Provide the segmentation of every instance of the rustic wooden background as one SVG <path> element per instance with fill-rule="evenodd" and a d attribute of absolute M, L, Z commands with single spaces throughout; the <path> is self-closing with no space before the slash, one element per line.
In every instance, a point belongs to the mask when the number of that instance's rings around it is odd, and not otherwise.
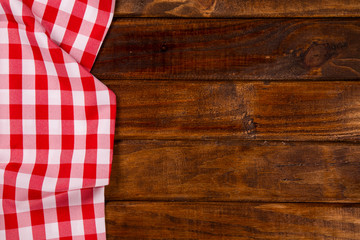
<path fill-rule="evenodd" d="M 360 239 L 360 59 L 360 1 L 353 0 L 117 0 L 115 18 L 92 72 L 116 93 L 118 106 L 115 146 L 111 182 L 106 189 L 106 214 L 108 239 L 325 239 Z"/>

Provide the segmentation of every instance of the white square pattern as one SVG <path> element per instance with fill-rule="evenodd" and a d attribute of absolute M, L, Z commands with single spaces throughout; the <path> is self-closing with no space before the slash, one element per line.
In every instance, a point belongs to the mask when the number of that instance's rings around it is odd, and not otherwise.
<path fill-rule="evenodd" d="M 45 5 L 47 4 L 48 0 L 35 0 L 35 2 L 41 3 Z"/>
<path fill-rule="evenodd" d="M 16 182 L 16 187 L 20 188 L 27 189 L 29 188 L 30 178 L 31 178 L 31 174 L 22 173 L 18 173 L 17 175 Z"/>
<path fill-rule="evenodd" d="M 86 48 L 86 45 L 88 42 L 89 37 L 81 34 L 79 33 L 77 36 L 73 45 L 74 48 L 81 50 Z"/>
<path fill-rule="evenodd" d="M 22 163 L 27 164 L 34 164 L 36 159 L 36 150 L 34 149 L 23 149 L 23 155 L 24 157 Z"/>
<path fill-rule="evenodd" d="M 11 153 L 10 154 L 10 149 L 0 149 L 0 163 L 8 163 L 10 161 L 10 157 Z M 0 181 L 2 181 L 3 177 L 4 170 L 2 169 L 0 169 Z"/>
<path fill-rule="evenodd" d="M 84 92 L 82 91 L 72 91 L 73 101 L 73 105 L 76 106 L 83 106 L 85 105 L 85 101 Z"/>
<path fill-rule="evenodd" d="M 74 134 L 77 135 L 86 135 L 87 131 L 87 124 L 86 120 L 74 120 Z"/>
<path fill-rule="evenodd" d="M 44 177 L 43 181 L 42 190 L 42 191 L 47 192 L 55 192 L 56 185 L 57 181 L 57 178 L 48 177 Z"/>
<path fill-rule="evenodd" d="M 109 134 L 110 132 L 110 121 L 111 123 L 110 119 L 99 119 L 98 122 L 98 132 L 96 133 L 101 134 Z"/>
<path fill-rule="evenodd" d="M 24 45 L 30 45 L 26 30 L 24 29 L 19 29 L 19 36 L 22 43 L 24 43 Z"/>
<path fill-rule="evenodd" d="M 27 75 L 35 75 L 35 63 L 33 59 L 22 59 L 22 74 Z"/>
<path fill-rule="evenodd" d="M 89 5 L 87 5 L 84 15 L 84 20 L 89 21 L 87 22 L 95 23 L 97 18 L 98 11 L 99 10 Z"/>
<path fill-rule="evenodd" d="M 97 159 L 101 160 L 102 164 L 111 164 L 108 162 L 110 159 L 110 150 L 108 149 L 97 149 Z M 106 160 L 108 161 L 105 161 Z"/>
<path fill-rule="evenodd" d="M 84 163 L 85 161 L 85 150 L 83 149 L 75 149 L 73 150 L 72 163 Z"/>
<path fill-rule="evenodd" d="M 109 92 L 106 90 L 102 90 L 104 91 L 96 91 L 97 104 L 100 105 L 109 105 L 110 103 L 110 99 Z"/>
<path fill-rule="evenodd" d="M 96 186 L 101 186 L 108 185 L 109 184 L 109 180 L 107 178 L 105 179 L 97 178 L 96 181 Z"/>
<path fill-rule="evenodd" d="M 30 206 L 29 201 L 28 201 L 24 199 L 24 201 L 15 201 L 15 205 L 17 210 L 17 212 L 21 213 L 30 211 Z"/>
<path fill-rule="evenodd" d="M 8 75 L 9 73 L 9 60 L 7 59 L 0 59 L 0 74 Z"/>
<path fill-rule="evenodd" d="M 49 164 L 56 164 L 60 163 L 61 150 L 57 149 L 49 149 Z"/>
<path fill-rule="evenodd" d="M 40 52 L 48 52 L 47 50 L 49 47 L 49 41 L 47 36 L 45 32 L 42 32 L 36 31 L 34 34 L 36 40 L 38 44 L 38 46 L 41 46 L 40 50 L 41 49 L 42 51 Z"/>
<path fill-rule="evenodd" d="M 97 187 L 93 189 L 94 203 L 94 204 L 99 203 L 103 203 L 104 201 L 104 194 L 105 188 L 103 187 Z"/>
<path fill-rule="evenodd" d="M 78 178 L 72 177 L 69 179 L 69 190 L 74 190 L 82 188 L 83 183 L 83 179 L 82 178 Z"/>
<path fill-rule="evenodd" d="M 8 119 L 0 119 L 0 135 L 6 135 L 10 134 L 10 120 Z M 1 163 L 1 159 L 0 161 Z"/>
<path fill-rule="evenodd" d="M 52 31 L 50 35 L 51 39 L 56 43 L 58 44 L 62 42 L 63 40 L 64 34 L 65 36 L 66 29 L 56 24 L 54 24 Z"/>
<path fill-rule="evenodd" d="M 7 28 L 1 27 L 0 28 L 0 44 L 7 44 L 9 41 L 8 35 L 8 31 Z M 1 6 L 0 8 L 1 10 Z"/>
<path fill-rule="evenodd" d="M 66 12 L 70 14 L 71 14 L 75 3 L 75 0 L 69 0 L 65 1 L 61 1 L 61 3 L 59 7 L 59 10 Z"/>
<path fill-rule="evenodd" d="M 34 119 L 24 119 L 22 120 L 23 130 L 23 134 L 26 135 L 35 135 L 36 133 L 36 120 Z"/>
<path fill-rule="evenodd" d="M 72 220 L 71 223 L 71 229 L 73 236 L 83 236 L 84 234 L 84 225 L 83 220 Z"/>
<path fill-rule="evenodd" d="M 22 104 L 25 105 L 35 105 L 36 100 L 35 91 L 34 89 L 23 89 L 22 92 Z"/>
<path fill-rule="evenodd" d="M 42 201 L 44 209 L 51 209 L 56 208 L 57 204 L 56 206 L 56 197 L 52 194 L 48 194 L 50 195 L 44 196 L 43 197 Z"/>
<path fill-rule="evenodd" d="M 97 218 L 95 219 L 96 229 L 97 233 L 105 233 L 105 218 Z"/>
<path fill-rule="evenodd" d="M 9 90 L 7 89 L 0 89 L 0 105 L 8 105 L 9 103 Z M 1 58 L 0 60 L 0 65 L 1 63 Z M 1 69 L 1 64 L 0 67 Z"/>
<path fill-rule="evenodd" d="M 73 62 L 69 63 L 65 63 L 65 68 L 66 66 L 67 73 L 69 77 L 73 77 L 80 78 L 80 72 L 79 65 L 77 63 Z"/>
<path fill-rule="evenodd" d="M 19 228 L 19 236 L 20 240 L 27 240 L 30 238 L 28 237 L 33 235 L 32 232 L 32 227 L 28 226 L 30 227 L 25 227 Z"/>
<path fill-rule="evenodd" d="M 81 190 L 73 190 L 75 191 L 70 191 L 68 194 L 69 207 L 70 206 L 80 206 L 82 202 L 81 197 Z"/>
<path fill-rule="evenodd" d="M 60 90 L 48 90 L 48 104 L 51 105 L 61 105 L 61 94 Z"/>
<path fill-rule="evenodd" d="M 53 120 L 50 119 L 48 120 L 49 124 L 49 135 L 61 135 L 62 131 L 62 129 L 61 120 L 55 120 L 57 119 Z"/>
<path fill-rule="evenodd" d="M 60 238 L 59 237 L 59 228 L 58 223 L 47 223 L 49 224 L 45 224 L 45 229 L 46 239 Z"/>
<path fill-rule="evenodd" d="M 54 63 L 46 61 L 44 61 L 45 66 L 47 74 L 47 75 L 52 76 L 57 76 L 57 72 L 55 67 L 54 64 Z"/>
<path fill-rule="evenodd" d="M 18 22 L 23 23 L 22 18 L 23 13 L 22 15 L 22 13 L 23 5 L 21 1 L 9 1 L 12 14 L 16 20 Z"/>

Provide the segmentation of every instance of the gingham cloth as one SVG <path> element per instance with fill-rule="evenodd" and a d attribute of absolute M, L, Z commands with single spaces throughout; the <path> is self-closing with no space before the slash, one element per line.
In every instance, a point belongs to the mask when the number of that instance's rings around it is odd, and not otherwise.
<path fill-rule="evenodd" d="M 105 239 L 104 196 L 104 186 L 108 184 L 111 166 L 115 119 L 115 95 L 104 85 L 89 73 L 113 16 L 114 0 L 0 0 L 0 239 L 16 240 L 21 239 Z"/>

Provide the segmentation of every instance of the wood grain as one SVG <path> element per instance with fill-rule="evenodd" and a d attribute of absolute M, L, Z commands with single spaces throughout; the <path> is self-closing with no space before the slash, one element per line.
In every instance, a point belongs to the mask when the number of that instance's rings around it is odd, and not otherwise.
<path fill-rule="evenodd" d="M 329 143 L 288 143 L 259 141 L 258 142 L 216 141 L 155 141 L 132 140 L 119 142 L 115 146 L 115 151 L 110 184 L 106 189 L 106 200 L 123 200 L 202 201 L 235 201 L 290 202 L 360 202 L 360 145 Z"/>
<path fill-rule="evenodd" d="M 206 240 L 215 239 L 231 240 L 236 239 L 326 239 L 348 240 L 360 238 L 360 210 L 359 205 L 321 204 L 302 204 L 234 203 L 194 203 L 176 202 L 172 203 L 166 202 L 109 202 L 106 208 L 108 239 L 189 239 L 202 239 Z"/>
<path fill-rule="evenodd" d="M 360 5 L 359 1 L 353 0 L 288 0 L 277 1 L 257 0 L 130 0 L 117 0 L 116 5 L 115 15 L 121 17 L 138 16 L 145 17 L 225 17 L 229 18 L 238 17 L 355 17 L 360 16 Z"/>
<path fill-rule="evenodd" d="M 226 19 L 126 19 L 117 19 L 112 25 L 92 72 L 100 79 L 143 79 L 228 80 L 285 80 L 308 79 L 337 80 L 352 80 L 360 78 L 360 21 L 356 19 Z"/>
<path fill-rule="evenodd" d="M 203 81 L 194 82 L 182 81 L 122 81 L 103 81 L 106 85 L 117 94 L 117 108 L 116 139 L 223 139 L 305 141 L 358 141 L 360 137 L 360 82 L 315 82 L 237 82 L 229 81 L 225 82 Z"/>

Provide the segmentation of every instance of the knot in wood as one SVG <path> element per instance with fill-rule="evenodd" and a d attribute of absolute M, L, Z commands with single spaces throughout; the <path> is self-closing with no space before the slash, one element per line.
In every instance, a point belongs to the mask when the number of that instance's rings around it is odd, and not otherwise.
<path fill-rule="evenodd" d="M 328 44 L 313 44 L 313 45 L 309 47 L 309 49 L 305 52 L 304 61 L 305 65 L 309 67 L 316 67 L 321 65 L 325 62 L 330 58 L 331 54 L 327 45 Z"/>
<path fill-rule="evenodd" d="M 163 43 L 161 47 L 161 52 L 166 52 L 168 49 L 167 45 L 165 44 L 167 43 Z"/>

